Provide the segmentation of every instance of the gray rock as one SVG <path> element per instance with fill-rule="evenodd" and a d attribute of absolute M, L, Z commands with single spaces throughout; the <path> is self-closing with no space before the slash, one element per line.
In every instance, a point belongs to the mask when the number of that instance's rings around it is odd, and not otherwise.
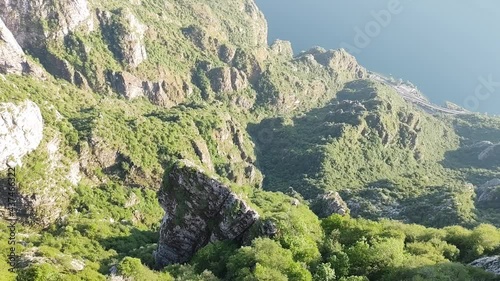
<path fill-rule="evenodd" d="M 205 141 L 203 140 L 191 140 L 191 143 L 195 152 L 199 158 L 202 163 L 212 171 L 214 170 L 213 164 L 211 158 L 208 148 Z"/>
<path fill-rule="evenodd" d="M 312 210 L 320 217 L 327 217 L 333 214 L 337 214 L 344 215 L 349 213 L 349 209 L 345 201 L 341 197 L 338 192 L 329 192 L 327 193 L 318 195 L 318 196 L 313 202 Z"/>
<path fill-rule="evenodd" d="M 474 267 L 478 267 L 483 269 L 488 272 L 490 272 L 497 275 L 500 275 L 500 256 L 494 256 L 490 257 L 485 257 L 478 259 L 468 264 Z"/>
<path fill-rule="evenodd" d="M 36 149 L 39 145 L 43 137 L 43 121 L 40 109 L 36 104 L 30 101 L 26 101 L 19 105 L 11 103 L 0 103 L 0 170 L 8 169 L 7 164 L 14 166 L 20 165 L 22 157 Z"/>
<path fill-rule="evenodd" d="M 52 54 L 47 52 L 45 55 L 46 62 L 45 65 L 46 70 L 55 77 L 63 79 L 71 83 L 75 83 L 75 71 L 72 65 L 66 60 L 60 58 Z M 82 79 L 83 77 L 79 78 Z"/>
<path fill-rule="evenodd" d="M 120 60 L 125 64 L 131 67 L 137 67 L 148 58 L 144 40 L 147 29 L 147 26 L 141 23 L 131 11 L 127 9 L 118 10 L 112 14 L 111 12 L 97 9 L 97 15 L 102 31 L 109 36 L 108 37 L 110 47 L 118 58 Z"/>
<path fill-rule="evenodd" d="M 279 54 L 291 59 L 292 57 L 293 59 L 293 51 L 291 42 L 282 40 L 276 40 L 270 47 L 271 51 L 275 54 Z"/>
<path fill-rule="evenodd" d="M 4 21 L 7 27 L 11 30 L 19 44 L 25 49 L 38 48 L 44 45 L 46 39 L 50 38 L 61 39 L 70 32 L 76 30 L 80 27 L 84 26 L 87 31 L 93 30 L 93 22 L 88 4 L 86 0 L 73 0 L 57 1 L 41 0 L 37 1 L 25 0 L 14 1 L 4 0 L 0 0 L 0 16 Z M 47 30 L 44 26 L 43 22 L 52 22 L 51 29 Z"/>
<path fill-rule="evenodd" d="M 498 159 L 500 155 L 500 144 L 494 144 L 487 147 L 478 155 L 478 159 L 481 161 L 486 161 L 496 159 Z"/>
<path fill-rule="evenodd" d="M 278 229 L 274 222 L 273 222 L 270 220 L 264 220 L 266 221 L 262 222 L 260 229 L 261 234 L 265 236 L 272 237 L 278 233 Z"/>
<path fill-rule="evenodd" d="M 171 82 L 166 80 L 154 82 L 152 81 L 144 81 L 141 79 L 128 72 L 109 72 L 107 77 L 112 89 L 129 100 L 131 100 L 142 97 L 146 97 L 154 104 L 160 106 L 169 108 L 183 102 L 192 91 L 192 90 L 188 84 L 175 78 L 170 77 Z"/>
<path fill-rule="evenodd" d="M 354 57 L 342 49 L 336 50 L 326 50 L 320 47 L 316 47 L 309 50 L 300 54 L 297 58 L 299 59 L 306 55 L 312 55 L 315 61 L 324 66 L 337 72 L 348 73 L 352 75 L 351 79 L 361 79 L 367 77 L 367 73 L 365 69 L 359 65 Z"/>
<path fill-rule="evenodd" d="M 221 45 L 219 48 L 219 59 L 224 62 L 226 63 L 230 63 L 233 59 L 235 55 L 236 51 L 235 49 L 230 47 L 226 45 Z"/>
<path fill-rule="evenodd" d="M 122 35 L 121 42 L 120 46 L 122 51 L 124 63 L 135 68 L 147 59 L 147 54 L 144 41 L 144 38 L 147 27 L 138 21 L 136 17 L 130 12 L 125 15 L 127 29 L 126 33 Z"/>
<path fill-rule="evenodd" d="M 120 94 L 129 100 L 132 100 L 144 96 L 143 81 L 130 73 L 126 72 L 116 72 L 108 74 L 108 80 L 111 84 L 111 87 Z"/>
<path fill-rule="evenodd" d="M 208 176 L 201 170 L 187 162 L 176 164 L 170 173 L 165 187 L 159 193 L 159 202 L 166 212 L 160 228 L 160 237 L 155 255 L 156 263 L 161 267 L 169 264 L 186 262 L 201 248 L 210 242 L 222 240 L 230 240 L 241 241 L 251 227 L 258 219 L 259 215 L 227 187 L 220 182 Z"/>
<path fill-rule="evenodd" d="M 10 31 L 5 25 L 3 21 L 0 18 L 0 73 L 7 74 L 22 74 L 25 70 L 26 59 L 23 50 L 15 39 L 13 35 Z"/>
<path fill-rule="evenodd" d="M 476 203 L 478 207 L 487 208 L 500 208 L 500 179 L 493 179 L 484 184 L 476 189 Z"/>
<path fill-rule="evenodd" d="M 247 88 L 249 83 L 247 77 L 245 73 L 233 67 L 219 67 L 221 68 L 216 68 L 209 71 L 208 74 L 211 84 L 212 90 L 217 93 L 237 91 Z"/>

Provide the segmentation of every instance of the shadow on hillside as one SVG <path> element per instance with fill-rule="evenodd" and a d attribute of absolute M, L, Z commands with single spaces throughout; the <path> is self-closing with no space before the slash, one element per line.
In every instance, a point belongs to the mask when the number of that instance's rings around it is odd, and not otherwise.
<path fill-rule="evenodd" d="M 320 174 L 325 155 L 325 145 L 339 138 L 347 127 L 355 127 L 362 124 L 362 115 L 381 102 L 376 100 L 377 91 L 372 82 L 365 80 L 358 80 L 346 84 L 344 88 L 328 103 L 321 107 L 312 109 L 301 115 L 290 118 L 273 118 L 265 119 L 257 124 L 249 124 L 247 130 L 256 146 L 257 166 L 264 175 L 264 190 L 288 192 L 290 187 L 301 193 L 305 199 L 315 198 L 318 194 L 322 193 L 321 178 Z"/>
<path fill-rule="evenodd" d="M 322 159 L 322 150 L 321 145 L 326 142 L 322 139 L 322 133 L 317 131 L 320 124 L 324 122 L 323 118 L 319 117 L 320 110 L 313 110 L 307 114 L 304 118 L 295 118 L 292 120 L 293 124 L 287 124 L 287 121 L 282 118 L 276 118 L 266 119 L 258 124 L 249 124 L 247 130 L 253 141 L 257 158 L 256 165 L 264 175 L 264 189 L 274 191 L 288 192 L 290 187 L 292 187 L 307 199 L 314 197 L 322 191 L 317 188 L 311 183 L 309 179 L 315 177 L 319 172 Z"/>
<path fill-rule="evenodd" d="M 455 131 L 461 139 L 461 147 L 453 151 L 448 151 L 445 155 L 445 159 L 440 163 L 446 168 L 454 170 L 459 170 L 464 173 L 466 180 L 476 185 L 480 185 L 491 179 L 493 173 L 498 173 L 500 166 L 500 146 L 496 147 L 493 144 L 500 142 L 500 130 L 494 128 L 494 124 L 490 124 L 476 116 L 463 116 L 458 118 L 454 125 Z M 486 153 L 491 156 L 484 157 Z"/>

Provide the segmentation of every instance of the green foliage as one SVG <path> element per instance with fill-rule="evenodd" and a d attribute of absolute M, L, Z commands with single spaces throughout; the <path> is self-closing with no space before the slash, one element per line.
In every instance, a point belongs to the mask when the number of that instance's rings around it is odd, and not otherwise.
<path fill-rule="evenodd" d="M 206 246 L 197 252 L 191 261 L 194 265 L 197 272 L 201 273 L 206 270 L 211 271 L 215 275 L 220 278 L 224 277 L 229 272 L 226 266 L 229 261 L 229 257 L 237 250 L 237 245 L 229 241 L 219 242 L 211 243 Z"/>
<path fill-rule="evenodd" d="M 149 280 L 153 281 L 155 280 L 174 281 L 173 277 L 168 273 L 166 272 L 159 275 L 151 270 L 144 266 L 139 259 L 129 257 L 125 257 L 117 266 L 118 274 L 125 277 L 130 277 L 134 280 Z"/>
<path fill-rule="evenodd" d="M 272 240 L 263 238 L 257 238 L 252 243 L 252 247 L 244 247 L 237 251 L 237 253 L 230 257 L 228 265 L 229 278 L 236 281 L 241 280 L 248 280 L 248 278 L 254 278 L 251 280 L 271 280 L 269 276 L 279 278 L 276 280 L 312 280 L 311 273 L 305 269 L 302 265 L 294 261 L 292 254 L 289 250 L 283 249 L 280 244 Z"/>

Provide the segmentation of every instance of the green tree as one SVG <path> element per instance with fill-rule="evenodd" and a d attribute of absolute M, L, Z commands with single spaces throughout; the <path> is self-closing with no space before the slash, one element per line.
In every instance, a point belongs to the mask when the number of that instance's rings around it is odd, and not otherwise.
<path fill-rule="evenodd" d="M 335 270 L 332 267 L 330 263 L 321 263 L 316 269 L 315 273 L 313 277 L 313 280 L 318 281 L 332 281 L 336 280 Z"/>

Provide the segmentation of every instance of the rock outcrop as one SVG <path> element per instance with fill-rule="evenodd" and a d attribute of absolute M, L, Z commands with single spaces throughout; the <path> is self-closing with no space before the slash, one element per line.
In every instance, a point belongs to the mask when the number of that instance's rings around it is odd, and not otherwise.
<path fill-rule="evenodd" d="M 500 144 L 486 143 L 483 142 L 482 144 L 489 144 L 482 147 L 481 146 L 482 151 L 480 152 L 478 156 L 478 160 L 488 162 L 488 161 L 492 162 L 500 160 Z"/>
<path fill-rule="evenodd" d="M 487 208 L 500 208 L 500 179 L 494 179 L 487 182 L 481 186 L 476 189 L 476 203 L 478 207 Z"/>
<path fill-rule="evenodd" d="M 110 46 L 115 52 L 115 54 L 121 62 L 131 67 L 136 67 L 147 59 L 147 54 L 144 41 L 145 33 L 147 31 L 147 27 L 139 21 L 131 11 L 127 10 L 118 10 L 115 15 L 107 11 L 98 11 L 97 14 L 101 27 L 105 34 L 107 34 Z"/>
<path fill-rule="evenodd" d="M 0 103 L 0 171 L 8 168 L 7 164 L 14 166 L 21 165 L 21 158 L 38 147 L 43 137 L 43 121 L 40 109 L 36 104 L 30 101 L 26 101 L 21 104 L 17 105 L 13 103 Z"/>
<path fill-rule="evenodd" d="M 159 193 L 159 202 L 166 212 L 160 228 L 160 236 L 157 249 L 154 255 L 158 266 L 162 267 L 169 264 L 187 262 L 194 254 L 198 250 L 210 242 L 225 240 L 242 240 L 250 228 L 258 220 L 259 215 L 225 185 L 215 179 L 208 176 L 202 171 L 186 162 L 176 165 L 169 174 L 168 181 Z"/>
<path fill-rule="evenodd" d="M 291 42 L 282 40 L 276 40 L 270 47 L 272 53 L 282 55 L 290 59 L 294 58 L 293 57 L 293 51 Z"/>
<path fill-rule="evenodd" d="M 333 214 L 345 215 L 349 213 L 349 209 L 346 202 L 342 199 L 338 192 L 329 192 L 327 193 L 318 195 L 318 196 L 314 201 L 312 205 L 312 210 L 320 217 L 327 217 Z"/>
<path fill-rule="evenodd" d="M 93 30 L 93 22 L 87 0 L 50 1 L 46 0 L 37 1 L 23 0 L 18 1 L 0 0 L 0 16 L 4 21 L 7 27 L 11 30 L 19 44 L 24 49 L 38 49 L 45 44 L 45 40 L 49 38 L 60 39 L 71 32 L 77 30 L 80 26 L 84 26 L 87 31 Z M 50 21 L 50 26 L 45 24 Z"/>
<path fill-rule="evenodd" d="M 1 19 L 0 20 L 0 74 L 29 74 L 39 78 L 44 79 L 45 75 L 42 69 L 38 66 L 27 60 L 27 58 L 23 50 L 16 40 L 14 36 Z"/>
<path fill-rule="evenodd" d="M 366 78 L 367 74 L 366 69 L 359 65 L 355 58 L 343 49 L 335 50 L 326 50 L 322 48 L 318 47 L 309 50 L 298 55 L 297 58 L 299 60 L 305 57 L 313 58 L 315 62 L 325 67 L 335 71 L 338 74 L 347 75 L 346 79 L 350 80 Z"/>
<path fill-rule="evenodd" d="M 212 90 L 217 93 L 237 91 L 244 89 L 248 86 L 248 81 L 247 77 L 245 73 L 233 67 L 219 67 L 221 68 L 216 68 L 209 71 L 208 76 L 210 80 L 211 84 Z"/>
<path fill-rule="evenodd" d="M 145 81 L 128 72 L 111 72 L 107 74 L 107 79 L 110 83 L 112 89 L 129 100 L 132 100 L 141 97 L 146 97 L 154 104 L 165 107 L 172 107 L 184 101 L 192 93 L 192 87 L 181 79 L 174 77 L 168 77 L 163 80 L 154 82 L 152 81 Z"/>
<path fill-rule="evenodd" d="M 26 64 L 26 59 L 23 51 L 20 45 L 18 44 L 10 30 L 5 26 L 4 22 L 0 18 L 0 73 L 7 74 L 21 74 L 25 72 Z"/>
<path fill-rule="evenodd" d="M 478 259 L 468 264 L 474 267 L 478 267 L 483 269 L 488 272 L 490 272 L 497 275 L 500 275 L 500 256 L 494 256 L 490 257 L 485 257 Z"/>

